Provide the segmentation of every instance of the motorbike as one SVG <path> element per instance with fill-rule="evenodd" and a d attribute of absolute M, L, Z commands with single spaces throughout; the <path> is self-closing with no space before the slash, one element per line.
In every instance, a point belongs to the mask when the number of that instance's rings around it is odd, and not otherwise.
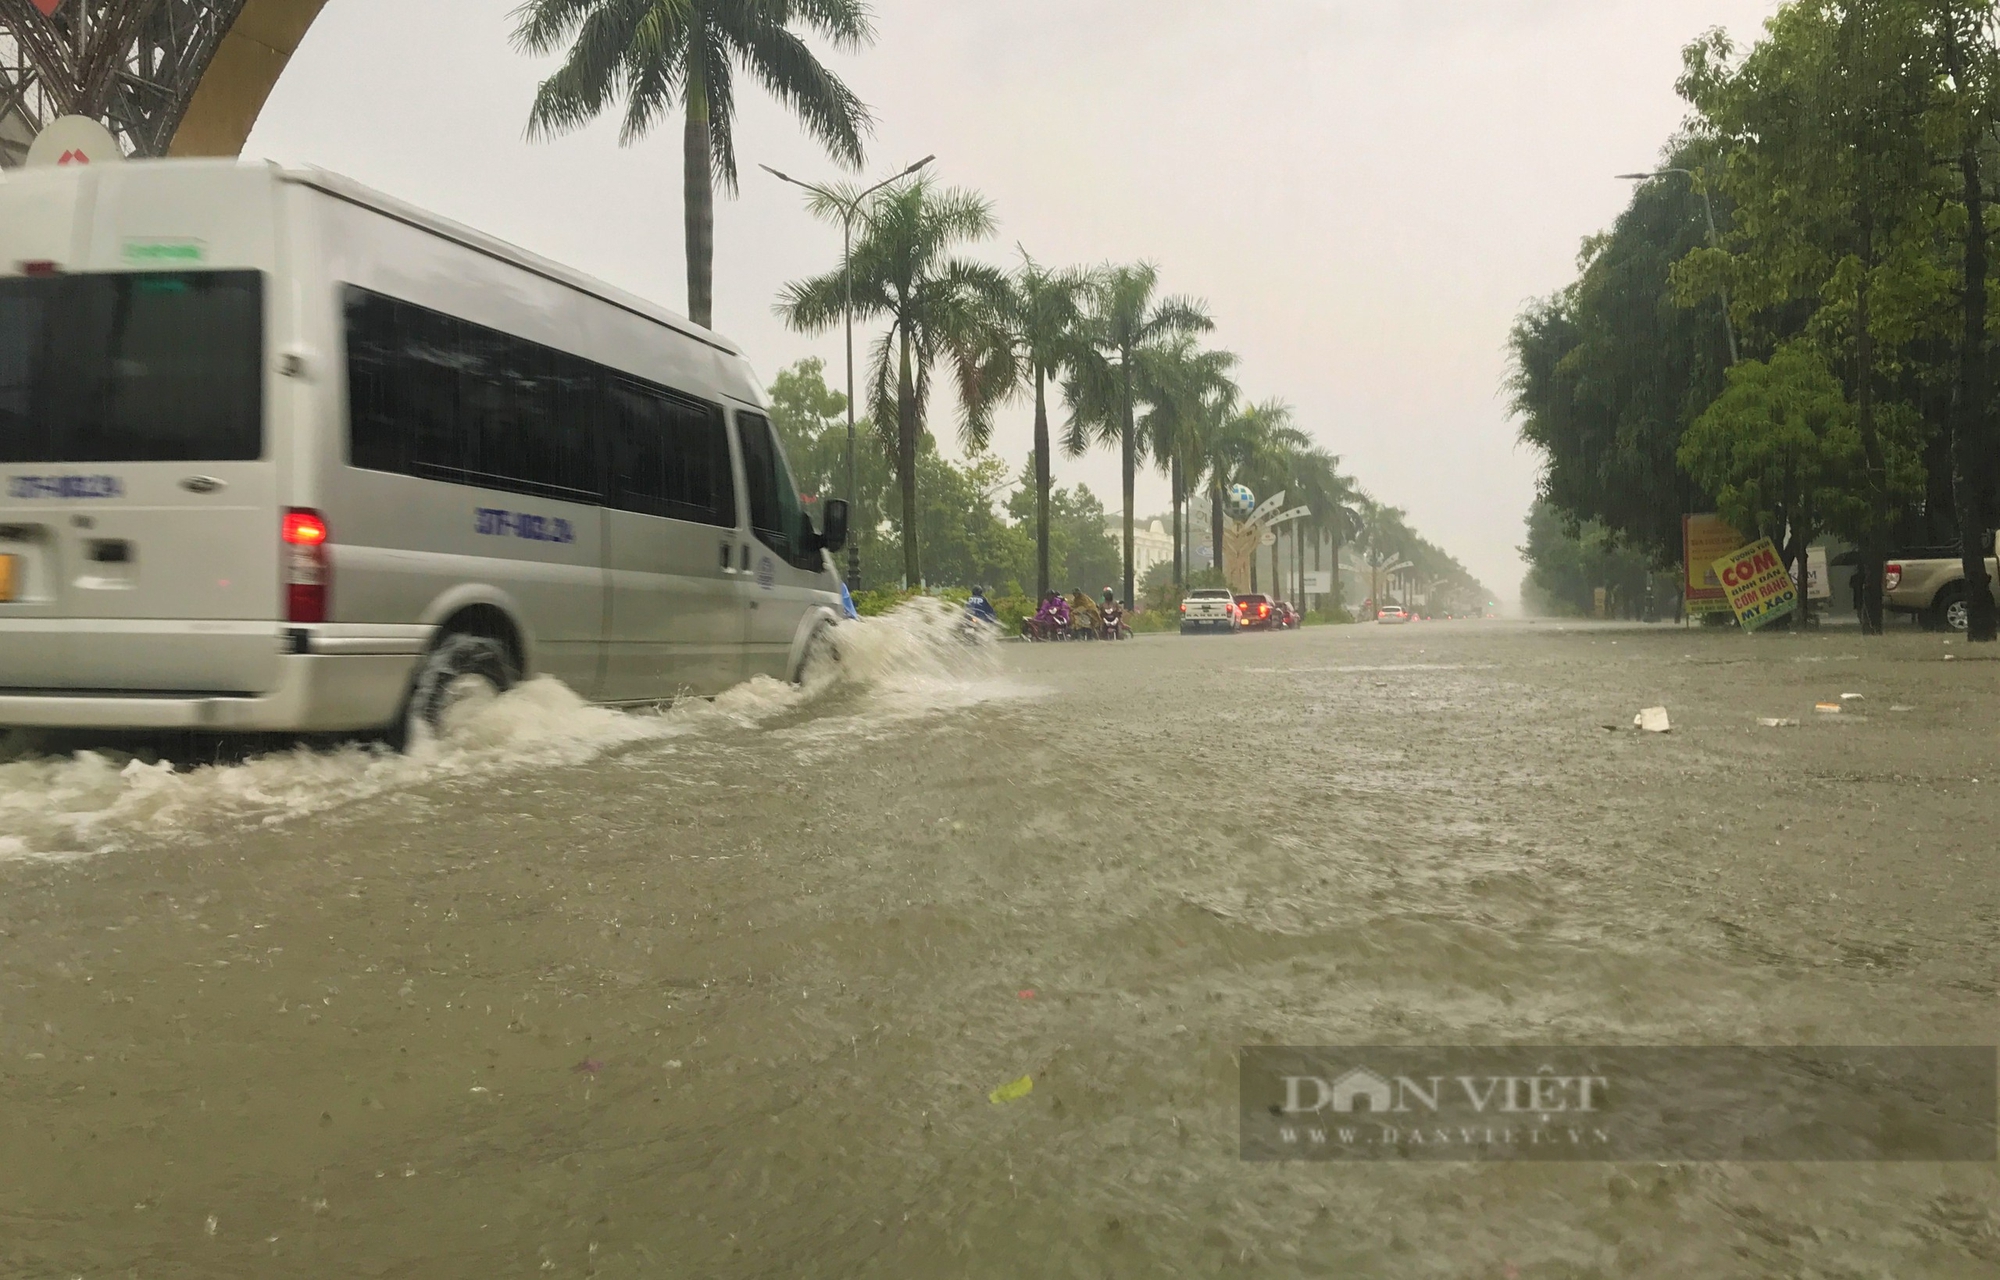
<path fill-rule="evenodd" d="M 1130 639 L 1132 635 L 1131 627 L 1126 623 L 1122 609 L 1114 605 L 1104 610 L 1103 617 L 1102 637 L 1108 640 L 1123 640 Z"/>

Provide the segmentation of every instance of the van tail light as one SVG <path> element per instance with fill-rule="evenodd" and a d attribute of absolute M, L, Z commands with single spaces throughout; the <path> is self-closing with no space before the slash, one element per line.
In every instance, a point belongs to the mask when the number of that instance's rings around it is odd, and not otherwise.
<path fill-rule="evenodd" d="M 328 555 L 329 529 L 323 517 L 313 509 L 291 508 L 285 511 L 281 526 L 283 573 L 287 602 L 287 621 L 295 623 L 323 623 L 327 621 L 331 571 Z"/>
<path fill-rule="evenodd" d="M 1892 591 L 1899 587 L 1903 571 L 1903 565 L 1892 563 L 1885 566 L 1884 589 Z"/>
<path fill-rule="evenodd" d="M 1180 603 L 1180 612 L 1184 615 L 1187 611 L 1187 606 L 1185 602 Z"/>

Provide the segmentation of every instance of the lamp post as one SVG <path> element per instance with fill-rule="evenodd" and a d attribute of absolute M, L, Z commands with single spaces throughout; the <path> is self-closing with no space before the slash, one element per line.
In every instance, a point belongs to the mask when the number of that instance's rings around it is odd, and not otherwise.
<path fill-rule="evenodd" d="M 1652 172 L 1616 175 L 1622 180 L 1643 181 L 1674 175 L 1686 176 L 1701 198 L 1707 223 L 1709 243 L 1712 248 L 1720 248 L 1718 231 L 1709 194 L 1704 185 L 1693 171 L 1682 168 L 1667 168 Z M 1726 284 L 1721 287 L 1721 298 L 1731 366 L 1739 361 L 1738 345 L 1731 314 L 1728 290 Z"/>
<path fill-rule="evenodd" d="M 849 199 L 826 187 L 802 181 L 766 165 L 758 166 L 783 182 L 802 188 L 840 208 L 843 216 L 843 267 L 846 361 L 847 427 L 847 491 L 850 510 L 860 513 L 856 466 L 856 431 L 853 286 L 851 255 L 852 251 L 852 226 L 862 204 L 868 197 L 898 181 L 913 175 L 933 162 L 937 156 L 930 155 Z M 860 590 L 858 537 L 849 537 L 846 583 L 851 593 Z"/>

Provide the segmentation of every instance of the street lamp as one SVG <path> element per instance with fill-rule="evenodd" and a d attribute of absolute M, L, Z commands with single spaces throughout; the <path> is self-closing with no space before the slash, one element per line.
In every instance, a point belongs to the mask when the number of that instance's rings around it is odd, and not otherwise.
<path fill-rule="evenodd" d="M 784 182 L 801 188 L 841 208 L 843 215 L 843 276 L 845 295 L 846 382 L 847 390 L 847 491 L 850 508 L 857 513 L 861 510 L 856 475 L 856 436 L 853 284 L 851 264 L 852 226 L 862 203 L 870 196 L 896 182 L 915 174 L 933 162 L 937 157 L 932 154 L 849 199 L 826 187 L 802 181 L 766 165 L 758 166 Z M 849 538 L 846 584 L 851 593 L 860 590 L 858 538 Z"/>
<path fill-rule="evenodd" d="M 1701 197 L 1706 217 L 1710 247 L 1720 248 L 1718 231 L 1709 194 L 1694 172 L 1683 168 L 1667 168 L 1652 172 L 1616 175 L 1620 180 L 1643 181 L 1674 175 L 1686 176 Z M 1731 366 L 1739 361 L 1738 345 L 1731 315 L 1728 290 L 1725 283 L 1721 288 L 1721 298 Z"/>

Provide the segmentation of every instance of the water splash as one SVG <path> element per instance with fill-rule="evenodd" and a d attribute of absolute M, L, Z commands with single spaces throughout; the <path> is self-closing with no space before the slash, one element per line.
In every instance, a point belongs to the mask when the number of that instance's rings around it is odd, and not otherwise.
<path fill-rule="evenodd" d="M 554 678 L 537 677 L 455 721 L 443 738 L 419 742 L 406 754 L 363 743 L 273 751 L 230 763 L 197 765 L 106 750 L 0 759 L 0 860 L 65 860 L 158 842 L 191 839 L 251 823 L 279 824 L 414 786 L 584 764 L 606 753 L 701 733 L 781 730 L 807 747 L 852 735 L 871 737 L 917 717 L 1021 692 L 999 676 L 993 636 L 962 632 L 960 611 L 942 602 L 919 598 L 882 617 L 851 622 L 835 629 L 828 651 L 811 662 L 802 686 L 757 677 L 714 698 L 627 712 L 589 704 Z"/>

